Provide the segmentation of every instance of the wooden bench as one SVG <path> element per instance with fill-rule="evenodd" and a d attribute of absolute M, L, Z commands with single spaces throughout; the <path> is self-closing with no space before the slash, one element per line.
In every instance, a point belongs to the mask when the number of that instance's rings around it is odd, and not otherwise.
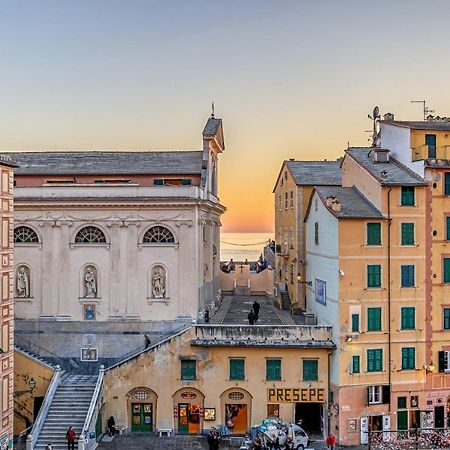
<path fill-rule="evenodd" d="M 170 437 L 171 435 L 172 437 L 173 429 L 171 428 L 159 428 L 157 429 L 158 435 L 159 437 L 166 436 Z"/>

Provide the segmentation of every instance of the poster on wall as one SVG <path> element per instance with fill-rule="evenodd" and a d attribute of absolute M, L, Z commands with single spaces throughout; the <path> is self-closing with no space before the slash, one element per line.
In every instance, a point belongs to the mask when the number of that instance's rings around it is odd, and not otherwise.
<path fill-rule="evenodd" d="M 431 411 L 421 411 L 420 414 L 420 427 L 423 429 L 432 429 L 434 426 L 434 422 L 433 411 L 429 410 Z"/>
<path fill-rule="evenodd" d="M 316 302 L 326 306 L 326 281 L 316 278 L 315 279 L 315 298 Z"/>

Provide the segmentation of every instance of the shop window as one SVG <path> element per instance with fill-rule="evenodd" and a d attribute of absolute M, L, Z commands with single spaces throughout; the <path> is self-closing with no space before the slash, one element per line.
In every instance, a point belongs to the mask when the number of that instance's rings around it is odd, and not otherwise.
<path fill-rule="evenodd" d="M 403 397 L 398 397 L 397 401 L 397 405 L 398 409 L 406 409 L 407 407 L 407 397 L 401 396 Z"/>
<path fill-rule="evenodd" d="M 402 187 L 401 188 L 401 206 L 414 206 L 415 204 L 415 191 L 414 187 L 404 186 Z"/>
<path fill-rule="evenodd" d="M 359 374 L 360 372 L 360 357 L 359 355 L 356 355 L 352 356 L 352 373 L 355 374 Z"/>
<path fill-rule="evenodd" d="M 401 287 L 405 288 L 406 287 L 414 287 L 415 285 L 415 266 L 413 265 L 402 265 L 401 268 Z"/>
<path fill-rule="evenodd" d="M 375 308 L 368 308 L 367 311 L 367 317 L 368 321 L 367 326 L 367 331 L 381 331 L 381 307 L 377 307 Z"/>
<path fill-rule="evenodd" d="M 367 351 L 367 372 L 381 372 L 383 369 L 383 350 L 381 349 L 370 349 L 368 350 Z"/>
<path fill-rule="evenodd" d="M 318 360 L 303 360 L 303 381 L 317 381 L 318 379 Z"/>
<path fill-rule="evenodd" d="M 352 323 L 352 332 L 354 332 L 356 333 L 360 331 L 360 324 L 359 326 L 360 319 L 360 315 L 356 313 L 355 313 L 351 315 Z"/>
<path fill-rule="evenodd" d="M 279 404 L 267 404 L 267 417 L 270 418 L 274 417 L 277 418 L 279 417 Z"/>
<path fill-rule="evenodd" d="M 269 381 L 276 381 L 281 380 L 281 360 L 277 359 L 267 359 L 266 362 L 266 380 Z"/>
<path fill-rule="evenodd" d="M 402 307 L 401 310 L 401 329 L 404 330 L 414 330 L 415 328 L 415 307 Z"/>
<path fill-rule="evenodd" d="M 195 380 L 196 378 L 196 361 L 194 360 L 181 360 L 181 379 L 184 380 Z"/>
<path fill-rule="evenodd" d="M 402 223 L 401 226 L 401 245 L 414 245 L 414 223 Z"/>
<path fill-rule="evenodd" d="M 381 245 L 381 223 L 368 223 L 367 226 L 367 245 Z"/>
<path fill-rule="evenodd" d="M 403 347 L 402 350 L 402 370 L 414 370 L 415 368 L 415 347 Z"/>
<path fill-rule="evenodd" d="M 245 378 L 245 373 L 244 366 L 245 368 L 245 363 L 244 359 L 230 359 L 230 380 L 244 380 Z"/>
<path fill-rule="evenodd" d="M 444 320 L 443 327 L 445 330 L 449 330 L 450 328 L 450 308 L 444 308 L 443 311 L 443 316 Z"/>
<path fill-rule="evenodd" d="M 368 288 L 377 288 L 381 287 L 381 265 L 368 265 L 367 268 L 367 284 Z"/>

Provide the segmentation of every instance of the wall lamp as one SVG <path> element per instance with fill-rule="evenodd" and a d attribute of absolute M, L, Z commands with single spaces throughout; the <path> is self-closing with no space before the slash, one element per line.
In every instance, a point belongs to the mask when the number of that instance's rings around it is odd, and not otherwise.
<path fill-rule="evenodd" d="M 30 389 L 27 390 L 17 391 L 14 392 L 14 397 L 19 397 L 27 393 L 33 393 L 37 383 L 36 382 L 34 379 L 35 378 L 30 378 L 28 382 L 28 385 Z"/>
<path fill-rule="evenodd" d="M 346 337 L 346 342 L 349 343 L 353 341 L 353 336 L 349 335 Z"/>
<path fill-rule="evenodd" d="M 301 274 L 298 274 L 297 276 L 297 280 L 298 284 L 304 284 L 310 286 L 312 286 L 312 281 L 302 281 L 302 277 Z"/>
<path fill-rule="evenodd" d="M 426 371 L 426 373 L 433 373 L 435 369 L 435 366 L 433 362 L 431 361 L 429 365 L 425 365 L 424 367 Z"/>

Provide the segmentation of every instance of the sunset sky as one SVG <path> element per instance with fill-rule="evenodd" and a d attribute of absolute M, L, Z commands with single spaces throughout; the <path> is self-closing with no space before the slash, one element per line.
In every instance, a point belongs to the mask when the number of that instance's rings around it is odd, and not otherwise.
<path fill-rule="evenodd" d="M 450 115 L 450 64 L 448 56 L 450 1 L 310 1 L 294 0 L 158 1 L 142 0 L 12 1 L 0 0 L 0 150 L 103 149 L 200 149 L 202 128 L 210 112 L 211 100 L 216 104 L 216 115 L 224 120 L 226 149 L 220 160 L 220 198 L 228 210 L 223 218 L 223 231 L 270 231 L 273 227 L 273 206 L 272 189 L 283 159 L 336 159 L 349 145 L 367 145 L 371 126 L 367 116 L 378 103 L 382 113 L 389 111 L 404 119 L 422 119 L 421 107 L 409 100 L 426 99 L 438 115 Z"/>

